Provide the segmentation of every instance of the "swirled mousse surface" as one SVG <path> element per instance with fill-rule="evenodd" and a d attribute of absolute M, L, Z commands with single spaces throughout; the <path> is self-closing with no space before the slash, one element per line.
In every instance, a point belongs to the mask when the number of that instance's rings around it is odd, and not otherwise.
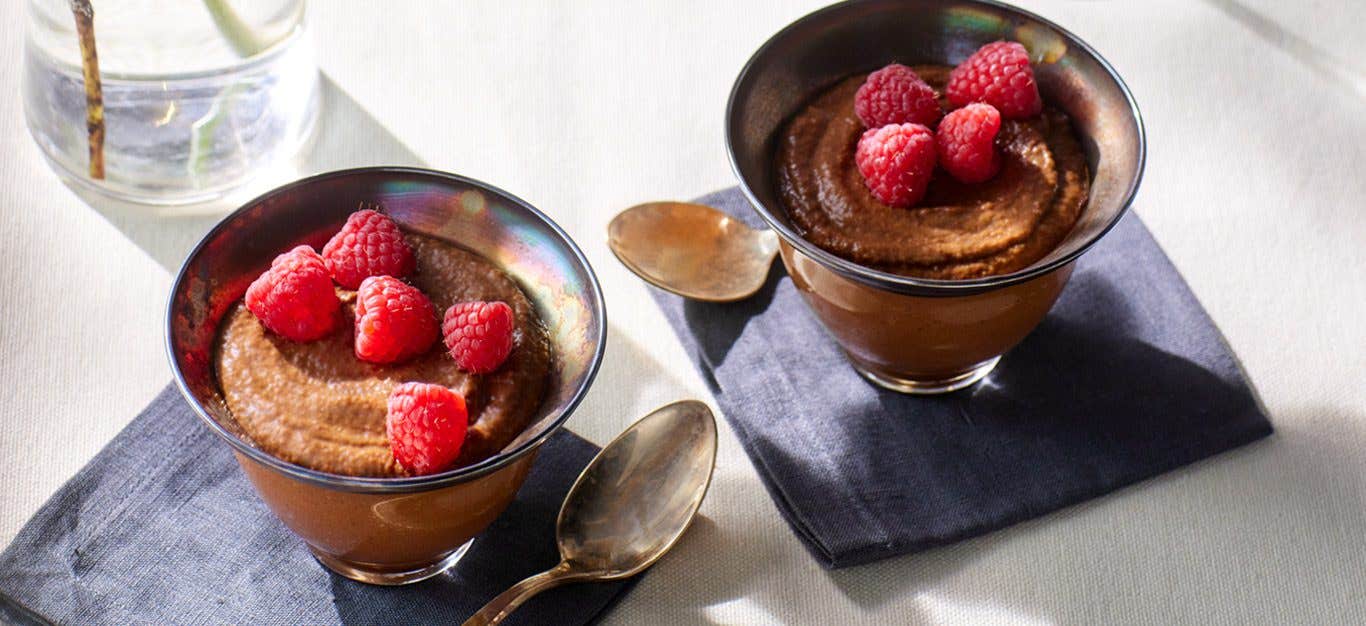
<path fill-rule="evenodd" d="M 215 368 L 226 404 L 243 431 L 263 450 L 286 461 L 327 472 L 356 476 L 391 477 L 407 475 L 392 455 L 385 428 L 387 395 L 398 383 L 418 381 L 443 385 L 465 395 L 471 423 L 456 466 L 468 465 L 494 455 L 525 429 L 543 401 L 552 356 L 548 339 L 533 306 L 512 278 L 480 256 L 433 238 L 409 233 L 407 237 L 418 265 L 410 281 L 429 297 L 438 315 L 455 302 L 477 300 L 508 302 L 515 314 L 514 346 L 505 364 L 489 375 L 470 375 L 459 370 L 439 339 L 426 354 L 401 364 L 380 365 L 363 362 L 353 354 L 355 292 L 338 289 L 345 319 L 339 331 L 316 342 L 295 343 L 269 333 L 240 302 L 226 315 L 220 327 Z"/>
<path fill-rule="evenodd" d="M 1061 242 L 1079 218 L 1089 194 L 1089 174 L 1083 153 L 1066 115 L 1048 105 L 1038 117 L 1022 120 L 1004 120 L 996 142 L 1002 157 L 1002 168 L 995 178 L 980 184 L 965 184 L 936 169 L 924 200 L 910 208 L 889 207 L 872 196 L 854 163 L 857 142 L 865 129 L 853 111 L 855 94 L 867 75 L 856 75 L 837 83 L 805 106 L 780 133 L 776 161 L 779 195 L 792 222 L 802 237 L 831 253 L 866 266 L 902 275 L 942 279 L 961 279 L 1013 272 L 1043 257 Z M 942 95 L 950 67 L 916 66 L 912 68 Z"/>

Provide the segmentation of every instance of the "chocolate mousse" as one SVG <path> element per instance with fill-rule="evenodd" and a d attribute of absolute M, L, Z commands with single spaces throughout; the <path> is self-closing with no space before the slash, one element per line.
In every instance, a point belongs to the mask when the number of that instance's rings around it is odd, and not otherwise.
<path fill-rule="evenodd" d="M 793 117 L 779 134 L 776 161 L 779 194 L 791 221 L 803 238 L 841 257 L 875 269 L 910 276 L 940 279 L 964 279 L 1012 272 L 1025 267 L 1052 251 L 1073 227 L 1087 202 L 1089 190 L 1089 172 L 1081 147 L 1065 113 L 1046 105 L 1041 114 L 1028 119 L 1004 119 L 996 143 L 1001 155 L 1001 170 L 993 179 L 977 184 L 961 183 L 940 170 L 935 171 L 923 200 L 909 209 L 886 206 L 871 194 L 855 163 L 855 146 L 866 129 L 854 112 L 855 95 L 867 74 L 848 77 L 818 95 Z M 943 66 L 913 66 L 916 73 L 942 95 L 952 68 Z"/>
<path fill-rule="evenodd" d="M 495 372 L 479 375 L 460 370 L 439 340 L 425 353 L 396 365 L 377 365 L 357 359 L 353 334 L 344 329 L 312 342 L 293 342 L 269 332 L 241 302 L 228 312 L 221 324 L 216 351 L 216 372 L 225 402 L 243 432 L 260 448 L 281 459 L 320 471 L 354 476 L 393 477 L 410 474 L 394 458 L 386 432 L 386 401 L 391 391 L 402 382 L 424 382 L 442 385 L 464 396 L 468 406 L 469 428 L 454 467 L 469 465 L 496 454 L 527 427 L 543 400 L 552 357 L 549 341 L 534 307 L 512 278 L 482 257 L 440 240 L 408 232 L 406 238 L 416 260 L 416 270 L 408 280 L 426 295 L 439 313 L 457 302 L 480 300 L 507 302 L 515 314 L 514 346 L 506 360 Z M 356 292 L 337 288 L 342 303 L 343 329 L 353 328 Z"/>

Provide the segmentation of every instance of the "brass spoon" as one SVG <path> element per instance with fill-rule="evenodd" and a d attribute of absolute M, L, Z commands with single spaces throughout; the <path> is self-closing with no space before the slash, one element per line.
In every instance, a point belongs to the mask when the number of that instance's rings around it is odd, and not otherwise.
<path fill-rule="evenodd" d="M 557 518 L 557 540 L 562 561 L 554 568 L 521 581 L 488 603 L 463 626 L 496 625 L 533 595 L 564 583 L 618 580 L 638 574 L 660 559 L 677 541 L 689 525 L 705 496 L 715 463 L 717 434 L 714 418 L 706 405 L 692 399 L 663 406 L 641 419 L 605 447 L 582 472 L 567 495 Z"/>
<path fill-rule="evenodd" d="M 762 288 L 778 249 L 778 237 L 770 230 L 755 230 L 714 208 L 699 204 L 676 202 L 652 202 L 630 208 L 617 215 L 608 226 L 609 247 L 627 268 L 644 280 L 660 288 L 690 299 L 714 302 L 731 302 L 749 297 Z"/>

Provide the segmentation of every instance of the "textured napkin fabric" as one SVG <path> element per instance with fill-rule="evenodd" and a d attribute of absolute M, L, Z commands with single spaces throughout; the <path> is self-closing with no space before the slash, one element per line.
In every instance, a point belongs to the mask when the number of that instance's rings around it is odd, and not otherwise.
<path fill-rule="evenodd" d="M 1051 512 L 1269 435 L 1273 428 L 1219 332 L 1136 215 L 1130 214 L 1079 261 L 1068 286 L 1046 320 L 978 385 L 945 396 L 913 397 L 879 389 L 858 376 L 799 296 L 778 262 L 759 294 L 736 304 L 691 302 L 655 289 L 654 296 L 699 368 L 785 519 L 823 566 L 838 568 L 900 555 L 978 535 Z M 731 189 L 699 199 L 757 227 L 759 220 L 739 190 Z"/>
<path fill-rule="evenodd" d="M 0 621 L 32 621 L 39 618 L 71 624 L 162 624 L 177 623 L 300 624 L 459 623 L 503 590 L 525 577 L 554 566 L 559 559 L 554 541 L 555 519 L 564 494 L 598 449 L 564 429 L 548 439 L 516 500 L 473 545 L 454 569 L 433 579 L 403 587 L 377 587 L 350 581 L 325 570 L 257 497 L 226 446 L 202 424 L 174 387 L 168 387 L 119 435 L 44 505 L 0 557 Z M 536 596 L 504 622 L 510 624 L 583 624 L 594 620 L 634 583 L 629 582 L 570 585 Z"/>

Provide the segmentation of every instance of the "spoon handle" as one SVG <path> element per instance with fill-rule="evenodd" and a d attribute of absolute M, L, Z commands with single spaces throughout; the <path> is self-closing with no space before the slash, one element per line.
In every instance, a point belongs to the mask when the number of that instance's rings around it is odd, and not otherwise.
<path fill-rule="evenodd" d="M 490 601 L 474 615 L 464 622 L 462 626 L 491 626 L 499 623 L 527 600 L 538 593 L 570 581 L 576 578 L 568 563 L 562 561 L 554 568 L 524 579 Z"/>

